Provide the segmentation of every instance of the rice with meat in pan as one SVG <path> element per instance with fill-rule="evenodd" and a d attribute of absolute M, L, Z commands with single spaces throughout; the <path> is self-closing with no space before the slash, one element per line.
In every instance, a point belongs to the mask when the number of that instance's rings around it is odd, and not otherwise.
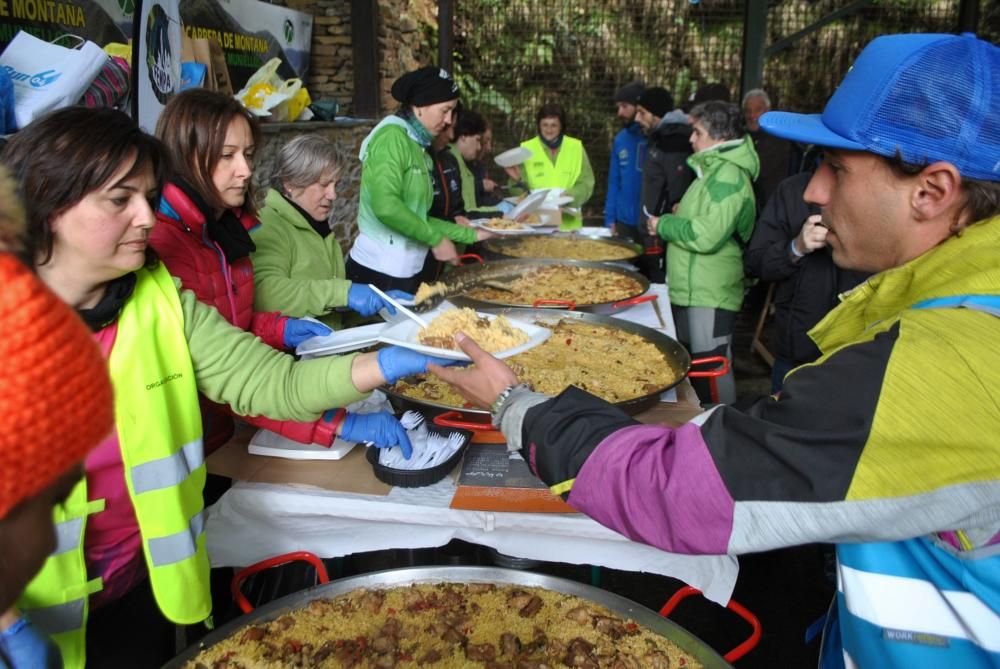
<path fill-rule="evenodd" d="M 280 667 L 377 668 L 412 667 L 504 669 L 574 667 L 593 669 L 663 669 L 675 667 L 701 667 L 700 663 L 669 640 L 586 599 L 533 587 L 476 583 L 442 583 L 377 590 L 360 589 L 332 599 L 316 599 L 300 609 L 268 622 L 242 628 L 222 642 L 201 652 L 185 669 L 275 669 Z"/>

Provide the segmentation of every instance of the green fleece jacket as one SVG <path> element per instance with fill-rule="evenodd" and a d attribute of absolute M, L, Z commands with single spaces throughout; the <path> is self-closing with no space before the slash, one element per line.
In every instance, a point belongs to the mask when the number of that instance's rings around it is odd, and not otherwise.
<path fill-rule="evenodd" d="M 351 366 L 357 354 L 325 357 L 302 362 L 265 344 L 256 336 L 229 324 L 216 309 L 199 301 L 191 291 L 181 289 L 177 280 L 184 319 L 184 329 L 199 390 L 210 400 L 231 406 L 237 415 L 265 416 L 283 420 L 312 421 L 318 419 L 328 408 L 344 406 L 369 396 L 356 389 L 351 380 Z"/>
<path fill-rule="evenodd" d="M 390 230 L 430 247 L 437 245 L 446 237 L 453 241 L 470 244 L 476 242 L 476 230 L 428 216 L 433 199 L 433 187 L 430 179 L 431 159 L 426 150 L 409 136 L 405 128 L 389 117 L 373 130 L 362 146 L 360 157 L 363 163 L 358 220 L 359 230 L 380 241 Z"/>
<path fill-rule="evenodd" d="M 347 293 L 353 282 L 345 279 L 345 265 L 341 248 L 335 234 L 322 238 L 305 217 L 276 190 L 271 189 L 267 192 L 265 204 L 258 214 L 261 224 L 251 232 L 257 250 L 251 255 L 254 268 L 254 308 L 258 311 L 279 311 L 283 314 L 297 318 L 314 316 L 332 328 L 339 329 L 342 325 L 341 315 L 333 312 L 333 308 L 347 305 Z"/>
<path fill-rule="evenodd" d="M 671 303 L 678 306 L 718 308 L 737 311 L 741 308 L 744 290 L 743 247 L 752 234 L 755 218 L 755 201 L 752 184 L 759 172 L 759 160 L 749 136 L 745 135 L 742 139 L 725 142 L 689 156 L 687 162 L 697 176 L 680 201 L 676 213 L 660 216 L 657 228 L 660 237 L 668 242 L 667 253 L 668 283 Z"/>

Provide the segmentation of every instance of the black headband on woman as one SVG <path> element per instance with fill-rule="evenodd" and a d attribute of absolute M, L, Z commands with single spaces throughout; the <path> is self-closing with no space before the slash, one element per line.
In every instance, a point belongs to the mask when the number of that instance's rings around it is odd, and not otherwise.
<path fill-rule="evenodd" d="M 454 100 L 459 97 L 458 85 L 446 70 L 433 66 L 426 66 L 403 75 L 394 82 L 391 88 L 391 95 L 402 104 L 420 107 Z"/>

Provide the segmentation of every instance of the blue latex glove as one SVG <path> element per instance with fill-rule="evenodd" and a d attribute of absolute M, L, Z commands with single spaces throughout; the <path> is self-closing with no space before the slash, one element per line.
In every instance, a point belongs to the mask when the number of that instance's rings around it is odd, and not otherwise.
<path fill-rule="evenodd" d="M 303 319 L 289 319 L 285 322 L 283 336 L 283 341 L 286 348 L 293 349 L 304 341 L 316 336 L 322 336 L 330 334 L 332 330 L 323 324 Z"/>
<path fill-rule="evenodd" d="M 386 308 L 390 314 L 395 315 L 396 311 L 394 307 L 385 301 L 366 284 L 353 283 L 348 292 L 348 307 L 363 316 L 368 317 L 378 313 L 382 308 Z M 414 295 L 398 290 L 389 290 L 385 293 L 397 300 L 414 300 Z"/>
<path fill-rule="evenodd" d="M 11 662 L 12 669 L 61 669 L 63 665 L 60 652 L 55 644 L 28 620 L 24 616 L 7 629 L 0 633 L 0 655 Z"/>
<path fill-rule="evenodd" d="M 505 201 L 500 201 L 495 207 L 503 214 L 507 214 L 515 208 L 515 205 L 509 202 Z"/>
<path fill-rule="evenodd" d="M 341 438 L 348 441 L 372 443 L 376 448 L 387 448 L 399 445 L 406 460 L 412 456 L 412 446 L 405 429 L 389 411 L 369 414 L 347 413 L 341 428 Z"/>
<path fill-rule="evenodd" d="M 455 365 L 461 363 L 461 361 L 430 356 L 405 348 L 396 346 L 379 349 L 377 356 L 378 366 L 387 383 L 392 384 L 404 377 L 420 373 L 426 373 L 428 363 L 434 363 L 443 366 Z"/>

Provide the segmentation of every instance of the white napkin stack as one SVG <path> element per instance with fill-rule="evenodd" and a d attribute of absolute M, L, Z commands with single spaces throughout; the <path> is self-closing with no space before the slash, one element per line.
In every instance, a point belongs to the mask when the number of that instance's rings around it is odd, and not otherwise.
<path fill-rule="evenodd" d="M 429 432 L 423 415 L 415 411 L 406 411 L 400 419 L 400 423 L 407 432 L 413 448 L 412 457 L 408 460 L 403 457 L 402 451 L 399 447 L 381 448 L 379 454 L 379 464 L 386 467 L 405 470 L 415 470 L 428 469 L 446 461 L 460 448 L 464 440 L 463 435 L 459 433 L 452 433 L 447 436 Z"/>

